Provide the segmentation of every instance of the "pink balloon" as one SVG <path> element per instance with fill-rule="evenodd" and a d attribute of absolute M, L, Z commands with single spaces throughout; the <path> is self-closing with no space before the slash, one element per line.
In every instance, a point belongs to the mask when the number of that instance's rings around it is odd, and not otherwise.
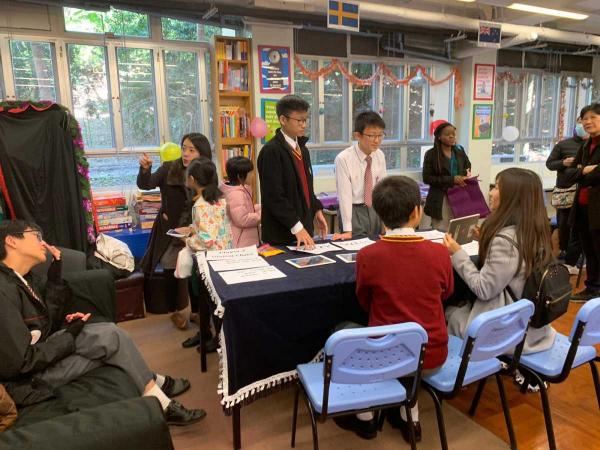
<path fill-rule="evenodd" d="M 252 119 L 250 126 L 250 130 L 252 135 L 257 138 L 262 138 L 268 134 L 268 128 L 267 124 L 265 120 L 259 117 L 256 117 Z"/>

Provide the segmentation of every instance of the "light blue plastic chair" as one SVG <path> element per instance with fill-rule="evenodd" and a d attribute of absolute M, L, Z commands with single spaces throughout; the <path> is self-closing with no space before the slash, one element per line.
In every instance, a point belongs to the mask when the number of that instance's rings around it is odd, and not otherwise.
<path fill-rule="evenodd" d="M 577 313 L 569 336 L 557 333 L 553 346 L 546 351 L 523 355 L 519 363 L 519 368 L 526 378 L 523 386 L 527 386 L 529 379 L 535 380 L 539 386 L 547 433 L 549 446 L 552 450 L 556 448 L 549 399 L 544 381 L 552 383 L 560 383 L 568 377 L 572 369 L 588 363 L 591 369 L 598 405 L 600 409 L 600 384 L 598 372 L 595 362 L 600 361 L 594 346 L 600 343 L 600 298 L 596 298 L 586 302 Z"/>
<path fill-rule="evenodd" d="M 474 402 L 475 406 L 483 391 L 487 377 L 495 374 L 512 450 L 516 449 L 517 445 L 500 371 L 503 365 L 497 357 L 514 351 L 514 366 L 518 362 L 523 346 L 529 321 L 534 311 L 534 304 L 528 300 L 521 300 L 506 306 L 480 314 L 468 326 L 466 340 L 449 335 L 448 356 L 441 368 L 432 374 L 423 377 L 424 387 L 430 393 L 435 405 L 439 432 L 442 450 L 448 448 L 442 409 L 442 401 L 456 396 L 462 387 L 479 381 Z M 470 414 L 474 414 L 473 407 Z"/>
<path fill-rule="evenodd" d="M 416 401 L 420 380 L 424 351 L 428 339 L 426 331 L 418 324 L 410 322 L 401 324 L 340 330 L 329 337 L 324 348 L 324 362 L 297 365 L 299 379 L 295 396 L 292 425 L 291 447 L 295 447 L 295 441 L 299 394 L 303 393 L 311 418 L 314 450 L 318 450 L 317 420 L 323 422 L 330 416 L 348 415 L 368 411 L 377 411 L 378 423 L 382 426 L 380 409 L 405 405 L 409 414 Z M 398 379 L 409 375 L 414 376 L 409 393 Z M 410 433 L 412 449 L 416 449 L 414 430 L 411 425 Z M 413 425 L 410 416 L 409 424 Z"/>

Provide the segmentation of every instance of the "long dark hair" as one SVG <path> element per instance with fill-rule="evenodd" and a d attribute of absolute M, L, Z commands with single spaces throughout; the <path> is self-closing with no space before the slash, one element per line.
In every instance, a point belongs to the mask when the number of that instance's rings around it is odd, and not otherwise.
<path fill-rule="evenodd" d="M 442 148 L 441 136 L 444 129 L 448 127 L 453 127 L 456 131 L 456 127 L 448 122 L 444 122 L 436 127 L 434 131 L 434 141 L 433 148 L 435 153 L 436 161 L 436 174 L 439 175 L 442 173 L 443 161 L 444 156 Z"/>
<path fill-rule="evenodd" d="M 186 176 L 193 178 L 197 185 L 203 188 L 202 196 L 208 203 L 213 204 L 221 198 L 223 194 L 218 187 L 218 178 L 216 168 L 214 164 L 211 160 L 202 157 L 192 161 L 187 168 Z"/>
<path fill-rule="evenodd" d="M 201 133 L 193 132 L 195 133 L 189 133 L 183 136 L 181 140 L 181 147 L 183 147 L 183 144 L 186 139 L 189 139 L 200 154 L 200 156 L 208 159 L 212 161 L 212 153 L 210 143 L 206 137 L 206 136 Z"/>
<path fill-rule="evenodd" d="M 544 193 L 541 180 L 537 174 L 531 170 L 516 168 L 510 168 L 502 171 L 497 175 L 496 182 L 500 196 L 500 203 L 497 209 L 487 218 L 482 227 L 479 245 L 479 256 L 481 263 L 487 257 L 492 241 L 502 228 L 512 225 L 516 226 L 516 241 L 519 252 L 518 265 L 519 269 L 525 264 L 525 276 L 528 277 L 535 270 L 543 268 L 552 260 L 550 227 L 544 202 Z"/>

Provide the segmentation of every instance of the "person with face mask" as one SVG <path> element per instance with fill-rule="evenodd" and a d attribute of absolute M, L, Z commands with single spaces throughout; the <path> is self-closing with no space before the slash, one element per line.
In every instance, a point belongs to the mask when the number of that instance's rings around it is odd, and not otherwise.
<path fill-rule="evenodd" d="M 588 140 L 588 135 L 584 129 L 580 119 L 578 119 L 573 131 L 573 137 L 558 142 L 554 147 L 546 162 L 548 170 L 557 171 L 556 188 L 568 188 L 574 184 L 569 181 L 569 177 L 577 170 L 573 162 L 579 148 Z M 558 227 L 560 252 L 559 259 L 563 259 L 567 265 L 571 274 L 577 274 L 578 270 L 576 266 L 578 260 L 581 254 L 581 247 L 577 234 L 573 232 L 568 220 L 571 208 L 564 208 L 562 209 L 557 209 L 557 223 Z"/>

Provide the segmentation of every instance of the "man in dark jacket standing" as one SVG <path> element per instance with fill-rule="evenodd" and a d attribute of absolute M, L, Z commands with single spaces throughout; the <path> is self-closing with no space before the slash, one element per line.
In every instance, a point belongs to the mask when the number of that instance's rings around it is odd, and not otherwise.
<path fill-rule="evenodd" d="M 304 135 L 308 120 L 309 104 L 301 98 L 293 95 L 288 95 L 279 100 L 276 106 L 276 111 L 281 125 L 276 134 L 262 149 L 258 157 L 258 169 L 260 180 L 262 211 L 262 241 L 272 244 L 291 244 L 296 242 L 299 247 L 314 248 L 313 234 L 314 228 L 313 223 L 316 218 L 320 234 L 324 239 L 327 234 L 327 223 L 322 213 L 323 206 L 314 194 L 312 169 L 309 152 L 306 147 L 307 139 Z"/>
<path fill-rule="evenodd" d="M 571 187 L 573 184 L 569 179 L 577 169 L 573 163 L 576 155 L 579 149 L 586 141 L 588 136 L 578 118 L 578 120 L 572 138 L 565 139 L 559 142 L 555 145 L 546 162 L 547 168 L 552 171 L 557 171 L 556 187 L 562 189 Z M 559 245 L 561 253 L 560 258 L 565 260 L 565 263 L 570 266 L 570 272 L 575 273 L 575 266 L 581 253 L 581 246 L 576 232 L 572 232 L 572 228 L 569 224 L 569 216 L 571 208 L 562 208 L 557 210 L 557 221 L 559 237 Z"/>
<path fill-rule="evenodd" d="M 189 381 L 152 373 L 128 334 L 113 323 L 100 323 L 86 324 L 91 314 L 74 313 L 64 316 L 62 312 L 68 290 L 61 278 L 61 256 L 60 251 L 44 242 L 39 227 L 32 223 L 17 220 L 0 222 L 0 343 L 0 381 L 10 387 L 12 381 L 22 386 L 29 384 L 32 392 L 38 380 L 52 387 L 59 387 L 102 365 L 112 365 L 120 368 L 129 375 L 138 388 L 140 395 L 150 395 L 156 397 L 162 405 L 168 424 L 187 425 L 202 419 L 207 414 L 201 409 L 189 410 L 170 398 L 189 389 Z M 53 260 L 45 284 L 30 272 L 32 268 L 46 260 L 46 250 L 51 253 Z"/>

